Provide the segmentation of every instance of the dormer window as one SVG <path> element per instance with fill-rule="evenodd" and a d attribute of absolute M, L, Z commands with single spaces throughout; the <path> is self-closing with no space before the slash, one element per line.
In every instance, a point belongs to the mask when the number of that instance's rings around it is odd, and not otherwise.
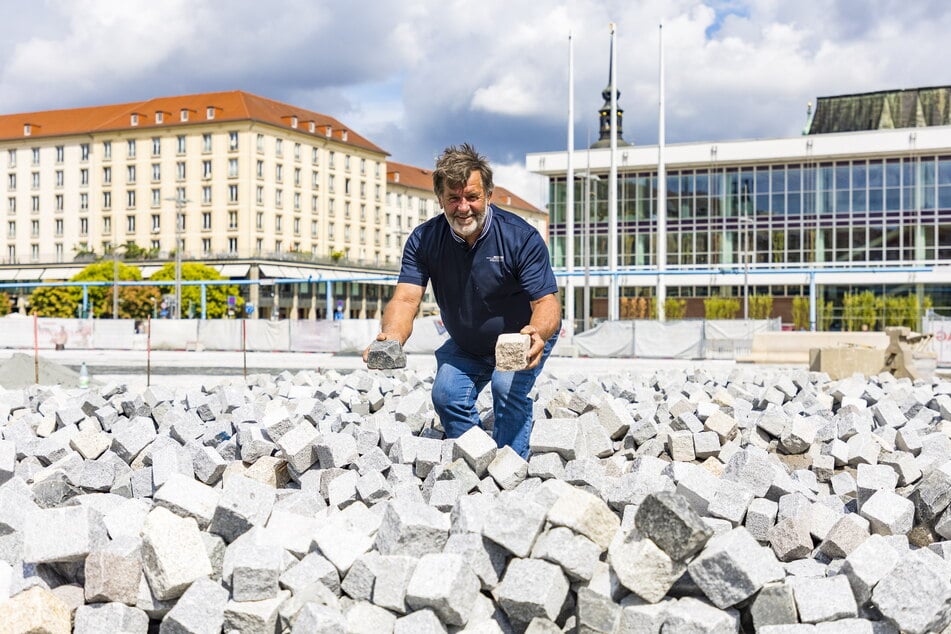
<path fill-rule="evenodd" d="M 298 117 L 296 116 L 292 116 L 291 119 L 291 127 L 295 129 L 298 128 Z"/>
<path fill-rule="evenodd" d="M 316 126 L 315 122 L 311 121 L 309 122 L 308 123 L 308 128 L 310 133 L 315 133 L 316 129 Z"/>
<path fill-rule="evenodd" d="M 325 127 L 325 136 L 329 138 L 332 134 L 332 127 L 328 125 L 326 126 Z"/>
<path fill-rule="evenodd" d="M 211 120 L 215 118 L 215 107 L 213 106 L 208 106 L 206 109 L 206 119 Z"/>
<path fill-rule="evenodd" d="M 187 109 L 182 108 L 180 112 L 180 118 L 181 122 L 187 122 L 189 117 L 189 113 L 188 109 Z"/>
<path fill-rule="evenodd" d="M 161 111 L 157 111 L 155 114 L 155 123 L 158 124 L 162 124 L 164 121 L 164 113 Z"/>
<path fill-rule="evenodd" d="M 342 130 L 341 133 L 341 140 L 345 142 L 348 140 L 348 131 L 346 130 Z"/>
<path fill-rule="evenodd" d="M 32 132 L 32 126 L 30 123 L 26 123 L 23 127 L 23 132 L 24 136 L 31 136 Z"/>
<path fill-rule="evenodd" d="M 135 113 L 132 113 L 130 119 L 130 124 L 133 126 L 138 126 L 139 122 L 139 115 Z"/>

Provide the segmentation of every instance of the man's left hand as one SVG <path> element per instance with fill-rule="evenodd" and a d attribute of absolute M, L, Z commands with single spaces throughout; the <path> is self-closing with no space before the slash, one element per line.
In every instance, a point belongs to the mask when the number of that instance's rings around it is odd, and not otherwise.
<path fill-rule="evenodd" d="M 531 336 L 531 343 L 527 358 L 527 365 L 526 369 L 533 369 L 537 367 L 541 361 L 545 344 L 545 342 L 538 333 L 537 328 L 531 325 L 527 325 L 520 330 L 520 334 L 526 334 Z"/>

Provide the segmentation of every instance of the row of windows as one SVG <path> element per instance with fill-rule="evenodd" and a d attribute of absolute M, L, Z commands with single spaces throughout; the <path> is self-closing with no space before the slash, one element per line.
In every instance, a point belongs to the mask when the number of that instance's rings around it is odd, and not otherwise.
<path fill-rule="evenodd" d="M 853 264 L 891 262 L 927 262 L 951 260 L 951 224 L 932 223 L 919 226 L 893 225 L 877 225 L 807 229 L 796 227 L 714 232 L 700 231 L 668 231 L 667 236 L 667 264 L 672 266 L 695 267 L 813 263 Z M 618 236 L 618 251 L 620 266 L 649 267 L 655 262 L 656 238 L 654 232 Z M 575 267 L 582 268 L 586 265 L 600 267 L 608 266 L 608 237 L 604 230 L 588 233 L 586 246 L 584 232 L 574 237 Z M 552 239 L 551 250 L 555 266 L 565 267 L 565 237 L 556 237 Z"/>
<path fill-rule="evenodd" d="M 933 156 L 834 162 L 830 163 L 759 166 L 744 168 L 719 168 L 671 171 L 666 176 L 666 203 L 668 219 L 711 219 L 744 215 L 768 215 L 792 218 L 800 216 L 832 213 L 841 215 L 885 211 L 951 209 L 951 156 Z M 619 174 L 618 185 L 618 218 L 621 222 L 654 219 L 656 214 L 657 172 Z M 593 221 L 605 222 L 607 218 L 608 181 L 603 175 L 590 178 L 590 187 L 586 187 L 584 178 L 575 183 L 575 220 L 581 222 L 587 212 Z M 550 180 L 550 206 L 553 224 L 565 223 L 565 178 Z"/>
<path fill-rule="evenodd" d="M 151 142 L 151 157 L 161 157 L 164 137 L 152 137 Z M 137 157 L 138 139 L 127 139 L 126 144 L 126 158 L 133 159 Z M 188 137 L 184 135 L 177 135 L 175 139 L 177 156 L 186 154 Z M 228 134 L 228 151 L 235 151 L 239 150 L 239 133 L 231 130 Z M 213 134 L 203 133 L 201 140 L 203 153 L 213 152 Z M 113 155 L 112 140 L 102 141 L 103 160 L 111 160 Z M 65 145 L 54 146 L 56 164 L 65 162 Z M 275 156 L 284 157 L 284 139 L 274 138 Z M 90 146 L 87 142 L 79 145 L 81 161 L 89 161 Z M 17 164 L 17 149 L 8 149 L 8 168 L 15 168 Z M 31 147 L 32 165 L 40 165 L 41 147 Z M 294 142 L 293 147 L 293 160 L 300 162 L 303 150 L 301 143 Z M 265 152 L 265 135 L 259 133 L 256 138 L 256 148 L 258 153 Z M 320 164 L 320 147 L 311 147 L 311 165 Z M 333 170 L 336 165 L 336 151 L 328 150 L 328 166 Z M 367 175 L 367 159 L 360 157 L 359 162 L 359 171 L 361 175 Z M 352 158 L 350 154 L 344 154 L 343 163 L 344 170 L 351 171 Z M 381 162 L 373 162 L 374 178 L 381 178 Z"/>

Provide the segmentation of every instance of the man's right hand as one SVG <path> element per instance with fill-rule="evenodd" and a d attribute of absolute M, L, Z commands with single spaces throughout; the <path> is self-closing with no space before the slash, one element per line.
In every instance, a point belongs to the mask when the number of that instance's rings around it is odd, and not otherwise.
<path fill-rule="evenodd" d="M 381 332 L 376 336 L 375 341 L 384 341 L 390 339 L 398 340 L 398 337 Z M 368 355 L 370 346 L 368 345 L 363 352 L 362 358 L 364 363 L 368 363 Z"/>

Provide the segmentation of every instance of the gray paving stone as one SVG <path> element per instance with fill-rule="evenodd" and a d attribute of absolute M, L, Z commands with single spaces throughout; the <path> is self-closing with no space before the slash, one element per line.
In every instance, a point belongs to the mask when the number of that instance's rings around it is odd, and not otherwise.
<path fill-rule="evenodd" d="M 316 603 L 306 603 L 295 618 L 292 634 L 338 634 L 342 632 L 346 632 L 348 627 L 346 618 L 340 610 Z"/>
<path fill-rule="evenodd" d="M 280 585 L 284 588 L 290 590 L 296 595 L 314 581 L 318 581 L 335 594 L 340 594 L 340 575 L 332 563 L 318 552 L 310 552 L 297 563 L 293 565 L 283 572 L 279 578 Z"/>
<path fill-rule="evenodd" d="M 263 526 L 266 522 L 275 501 L 275 491 L 273 487 L 240 475 L 236 475 L 226 479 L 209 527 L 210 531 L 223 537 L 229 543 L 254 526 Z"/>
<path fill-rule="evenodd" d="M 620 521 L 617 516 L 600 497 L 575 487 L 562 487 L 558 497 L 547 511 L 547 520 L 554 525 L 567 527 L 586 537 L 606 551 L 620 526 Z"/>
<path fill-rule="evenodd" d="M 406 356 L 399 342 L 395 340 L 388 339 L 381 341 L 376 341 L 372 342 L 368 349 L 367 356 L 367 368 L 375 370 L 398 369 L 406 367 Z"/>
<path fill-rule="evenodd" d="M 511 490 L 525 479 L 528 469 L 528 463 L 510 447 L 506 446 L 498 449 L 495 457 L 487 467 L 487 472 L 502 490 Z"/>
<path fill-rule="evenodd" d="M 191 518 L 179 518 L 166 509 L 159 507 L 152 510 L 146 519 L 142 532 L 143 544 L 142 555 L 144 572 L 152 592 L 160 600 L 175 599 L 182 595 L 189 585 L 199 578 L 211 575 L 213 571 L 196 522 Z"/>
<path fill-rule="evenodd" d="M 633 533 L 623 537 L 619 537 L 612 542 L 608 550 L 608 559 L 612 572 L 624 587 L 648 602 L 655 603 L 664 598 L 675 582 L 679 579 L 686 569 L 685 563 L 674 560 L 650 540 Z"/>
<path fill-rule="evenodd" d="M 558 566 L 542 560 L 514 558 L 509 563 L 502 581 L 496 591 L 497 601 L 513 624 L 527 624 L 537 617 L 546 618 L 553 621 L 557 618 L 568 595 L 569 583 Z"/>
<path fill-rule="evenodd" d="M 224 620 L 224 611 L 228 601 L 228 591 L 218 584 L 206 578 L 195 580 L 161 621 L 159 634 L 215 634 L 221 630 Z"/>
<path fill-rule="evenodd" d="M 142 610 L 120 603 L 97 603 L 79 607 L 74 614 L 73 634 L 99 634 L 105 632 L 121 632 L 125 634 L 146 634 L 149 626 L 149 619 L 147 614 Z"/>
<path fill-rule="evenodd" d="M 223 632 L 272 632 L 277 630 L 279 614 L 279 607 L 291 594 L 283 590 L 278 596 L 272 599 L 245 602 L 229 601 L 226 605 L 224 613 Z"/>
<path fill-rule="evenodd" d="M 586 581 L 590 580 L 593 575 L 602 550 L 598 545 L 582 535 L 578 535 L 568 528 L 560 527 L 554 527 L 540 534 L 531 550 L 531 557 L 545 560 L 560 566 L 569 579 Z M 499 562 L 504 566 L 504 559 Z"/>
<path fill-rule="evenodd" d="M 484 590 L 491 590 L 497 586 L 507 563 L 508 555 L 507 551 L 500 546 L 476 533 L 453 533 L 449 538 L 442 552 L 462 555 L 479 578 Z M 582 557 L 574 552 L 571 564 Z M 533 549 L 533 557 L 545 558 L 535 554 Z M 583 570 L 583 564 L 576 566 Z"/>
<path fill-rule="evenodd" d="M 798 577 L 791 583 L 800 621 L 806 623 L 816 623 L 856 617 L 858 608 L 849 581 L 844 575 L 836 575 L 831 577 L 821 578 Z"/>
<path fill-rule="evenodd" d="M 446 634 L 447 630 L 433 610 L 425 609 L 413 612 L 396 620 L 393 629 L 393 634 Z"/>
<path fill-rule="evenodd" d="M 536 538 L 541 532 L 545 523 L 547 513 L 545 508 L 529 499 L 514 495 L 500 496 L 486 515 L 481 529 L 482 535 L 518 557 L 528 557 Z"/>
<path fill-rule="evenodd" d="M 739 625 L 739 613 L 735 610 L 721 610 L 704 601 L 691 597 L 685 597 L 678 600 L 676 606 L 669 609 L 668 616 L 661 630 L 662 633 L 689 632 L 708 632 L 712 634 L 727 634 L 738 631 Z"/>
<path fill-rule="evenodd" d="M 493 461 L 498 448 L 491 436 L 480 427 L 474 426 L 453 441 L 452 460 L 463 459 L 480 479 L 485 476 L 489 465 Z"/>
<path fill-rule="evenodd" d="M 850 513 L 841 517 L 832 527 L 826 537 L 821 543 L 819 548 L 822 553 L 832 558 L 845 558 L 860 544 L 870 536 L 870 525 L 867 519 L 855 513 Z"/>
<path fill-rule="evenodd" d="M 757 593 L 750 606 L 750 617 L 756 631 L 760 631 L 763 627 L 771 625 L 790 624 L 798 623 L 798 613 L 791 586 L 783 583 L 772 583 L 766 585 Z"/>
<path fill-rule="evenodd" d="M 660 492 L 647 495 L 637 509 L 635 520 L 635 525 L 639 533 L 649 539 L 675 561 L 685 561 L 701 549 L 712 535 L 712 531 L 704 524 L 701 518 L 690 506 L 686 498 L 676 493 Z"/>
<path fill-rule="evenodd" d="M 749 597 L 767 583 L 783 579 L 785 572 L 770 550 L 758 544 L 744 528 L 737 528 L 711 538 L 704 549 L 687 567 L 692 579 L 714 605 L 722 609 L 733 605 Z"/>
<path fill-rule="evenodd" d="M 83 561 L 87 554 L 106 541 L 106 532 L 101 514 L 91 508 L 80 506 L 69 506 L 60 508 L 41 509 L 30 512 L 23 527 L 23 561 L 31 563 L 75 562 Z"/>
<path fill-rule="evenodd" d="M 883 535 L 905 535 L 913 528 L 915 509 L 913 502 L 894 492 L 878 490 L 861 506 L 860 514 L 870 522 L 870 532 Z"/>
<path fill-rule="evenodd" d="M 872 603 L 888 621 L 904 632 L 922 634 L 926 632 L 939 631 L 948 626 L 951 616 L 951 582 L 919 558 L 914 556 L 907 556 L 900 559 L 896 565 L 877 583 L 872 592 Z"/>
<path fill-rule="evenodd" d="M 474 602 L 481 586 L 480 581 L 461 555 L 437 553 L 430 553 L 421 556 L 407 587 L 405 599 L 408 607 L 414 610 L 430 608 L 439 616 L 443 623 L 451 625 L 466 625 Z"/>
<path fill-rule="evenodd" d="M 813 550 L 812 538 L 805 515 L 799 515 L 781 520 L 774 526 L 767 531 L 767 539 L 774 553 L 780 561 L 787 562 L 807 557 Z"/>
<path fill-rule="evenodd" d="M 134 605 L 138 595 L 142 572 L 141 541 L 130 536 L 122 536 L 91 551 L 84 560 L 84 593 L 87 602 L 115 602 Z"/>
<path fill-rule="evenodd" d="M 406 555 L 418 557 L 424 554 L 441 552 L 448 538 L 452 520 L 449 515 L 426 504 L 407 500 L 394 500 L 388 503 L 376 536 L 375 544 L 380 553 L 386 555 Z"/>
<path fill-rule="evenodd" d="M 889 545 L 888 540 L 879 535 L 872 535 L 855 549 L 846 557 L 840 572 L 847 577 L 851 585 L 853 593 L 859 605 L 863 605 L 869 601 L 871 597 L 872 590 L 879 581 L 895 567 L 900 557 L 899 553 Z"/>

